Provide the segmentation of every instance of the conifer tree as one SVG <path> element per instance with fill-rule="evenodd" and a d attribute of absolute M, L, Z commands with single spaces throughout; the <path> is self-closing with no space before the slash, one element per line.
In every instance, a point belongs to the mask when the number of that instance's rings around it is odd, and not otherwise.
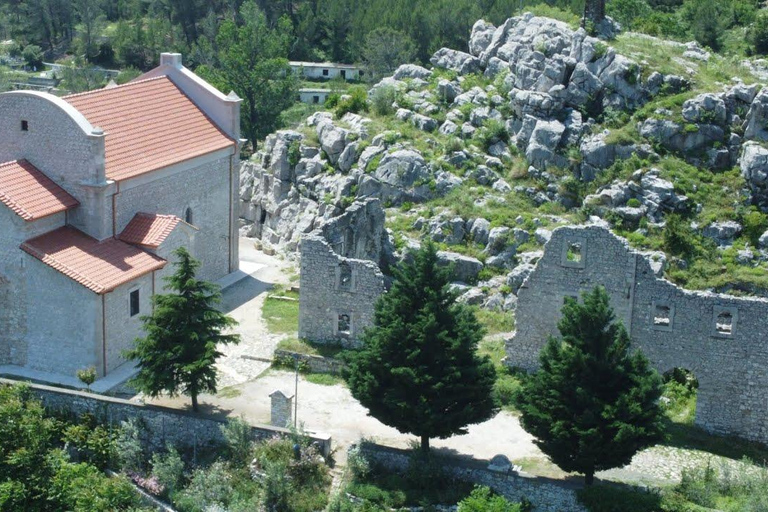
<path fill-rule="evenodd" d="M 629 336 L 621 323 L 616 322 L 605 288 L 597 287 L 590 292 L 582 294 L 582 303 L 567 297 L 558 326 L 562 338 L 550 337 L 540 356 L 540 369 L 526 381 L 517 399 L 523 428 L 537 438 L 536 443 L 543 452 L 564 471 L 583 473 L 587 485 L 592 485 L 595 472 L 628 464 L 635 453 L 660 441 L 663 436 L 663 414 L 658 401 L 661 395 L 661 378 L 639 351 L 629 355 Z"/>
<path fill-rule="evenodd" d="M 165 278 L 171 293 L 154 295 L 153 300 L 153 314 L 142 317 L 146 336 L 136 340 L 134 348 L 126 353 L 126 357 L 136 360 L 139 371 L 132 381 L 137 389 L 154 398 L 164 392 L 172 396 L 183 394 L 191 397 L 193 410 L 198 411 L 198 395 L 205 392 L 216 393 L 216 378 L 215 362 L 222 354 L 216 349 L 219 344 L 239 343 L 239 334 L 225 334 L 223 330 L 237 325 L 234 320 L 214 307 L 221 299 L 219 288 L 214 284 L 196 279 L 195 275 L 200 263 L 192 258 L 186 249 L 182 247 L 173 252 L 179 259 L 175 264 L 177 272 Z"/>
<path fill-rule="evenodd" d="M 491 395 L 496 376 L 490 358 L 477 355 L 477 346 L 484 333 L 470 308 L 456 302 L 457 294 L 449 289 L 449 270 L 439 266 L 434 244 L 427 243 L 424 248 L 412 254 L 411 261 L 395 269 L 395 280 L 391 290 L 380 298 L 376 306 L 374 326 L 363 335 L 363 348 L 352 357 L 345 376 L 353 396 L 368 410 L 370 415 L 402 432 L 420 436 L 422 453 L 428 454 L 430 437 L 445 438 L 466 432 L 466 425 L 482 422 L 493 416 L 498 410 Z"/>

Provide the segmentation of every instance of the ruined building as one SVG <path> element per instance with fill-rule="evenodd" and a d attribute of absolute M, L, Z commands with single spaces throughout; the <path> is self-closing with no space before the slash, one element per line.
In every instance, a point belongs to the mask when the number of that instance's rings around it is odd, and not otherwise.
<path fill-rule="evenodd" d="M 318 228 L 302 238 L 300 247 L 301 261 L 301 283 L 299 329 L 299 337 L 322 343 L 333 343 L 355 347 L 364 329 L 372 325 L 375 301 L 385 290 L 385 277 L 381 270 L 392 264 L 393 252 L 384 224 L 384 212 L 378 199 L 368 199 L 361 202 L 356 202 L 341 215 L 326 221 Z"/>
<path fill-rule="evenodd" d="M 737 435 L 755 441 L 768 443 L 768 300 L 757 298 L 742 298 L 705 292 L 686 291 L 655 275 L 646 257 L 630 248 L 626 242 L 600 226 L 564 227 L 555 231 L 535 269 L 520 289 L 516 318 L 517 331 L 506 347 L 508 365 L 531 371 L 537 369 L 539 353 L 549 336 L 558 334 L 557 325 L 564 297 L 576 297 L 598 285 L 604 286 L 609 294 L 618 320 L 623 322 L 629 333 L 634 347 L 642 350 L 658 371 L 663 373 L 675 368 L 684 368 L 693 372 L 699 383 L 695 424 L 713 433 Z"/>

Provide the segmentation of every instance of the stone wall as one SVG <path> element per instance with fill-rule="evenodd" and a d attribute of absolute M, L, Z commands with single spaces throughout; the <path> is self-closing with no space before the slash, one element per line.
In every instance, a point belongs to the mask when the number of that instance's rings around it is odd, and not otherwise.
<path fill-rule="evenodd" d="M 225 425 L 227 420 L 158 406 L 137 403 L 126 400 L 94 394 L 34 384 L 27 384 L 34 395 L 39 398 L 47 409 L 72 414 L 78 416 L 84 413 L 91 413 L 101 422 L 112 425 L 134 418 L 139 419 L 147 429 L 147 440 L 154 448 L 161 449 L 168 443 L 178 446 L 200 446 L 224 442 L 220 426 Z M 260 439 L 291 434 L 290 430 L 266 425 L 252 425 L 253 439 Z M 318 442 L 324 455 L 329 455 L 331 451 L 331 437 L 321 433 L 306 432 L 313 442 Z M 0 378 L 0 385 L 18 385 L 18 382 Z"/>
<path fill-rule="evenodd" d="M 300 248 L 301 258 L 300 276 L 301 282 L 299 324 L 299 337 L 322 343 L 337 343 L 347 346 L 356 346 L 362 333 L 373 323 L 374 303 L 385 290 L 385 280 L 377 262 L 384 260 L 385 244 L 389 242 L 384 230 L 383 211 L 378 200 L 367 200 L 351 206 L 346 213 L 329 221 L 302 239 Z"/>
<path fill-rule="evenodd" d="M 579 487 L 562 481 L 518 473 L 511 470 L 506 472 L 489 470 L 487 461 L 466 461 L 445 457 L 435 456 L 444 472 L 458 479 L 489 487 L 499 494 L 514 502 L 519 502 L 524 498 L 530 501 L 537 512 L 588 512 L 578 501 L 576 493 Z M 396 471 L 403 471 L 408 468 L 411 457 L 410 452 L 363 442 L 359 447 L 362 455 L 371 462 Z"/>
<path fill-rule="evenodd" d="M 279 349 L 274 352 L 274 358 L 289 359 L 297 359 L 301 362 L 306 364 L 311 373 L 316 373 L 340 375 L 345 366 L 344 363 L 336 359 L 326 357 L 304 354 Z"/>
<path fill-rule="evenodd" d="M 601 284 L 608 292 L 617 317 L 627 328 L 634 348 L 640 349 L 661 373 L 680 366 L 693 372 L 699 383 L 695 424 L 713 433 L 739 436 L 768 443 L 768 346 L 765 341 L 768 336 L 768 299 L 742 298 L 705 292 L 686 291 L 655 275 L 646 257 L 630 248 L 626 242 L 600 226 L 559 228 L 555 231 L 535 269 L 519 291 L 516 315 L 517 333 L 507 343 L 507 364 L 533 371 L 538 367 L 538 355 L 549 335 L 558 334 L 556 326 L 565 296 L 576 296 Z"/>

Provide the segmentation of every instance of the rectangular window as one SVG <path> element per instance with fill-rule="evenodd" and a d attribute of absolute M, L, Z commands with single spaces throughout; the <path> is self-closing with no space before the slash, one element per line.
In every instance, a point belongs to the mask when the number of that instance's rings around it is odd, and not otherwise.
<path fill-rule="evenodd" d="M 132 317 L 138 315 L 140 312 L 140 299 L 139 290 L 135 290 L 130 292 L 130 316 Z"/>
<path fill-rule="evenodd" d="M 313 103 L 315 104 L 319 104 L 320 100 L 320 97 L 316 95 L 314 96 L 313 97 Z"/>
<path fill-rule="evenodd" d="M 329 70 L 327 69 L 323 69 L 322 74 L 324 76 L 329 76 Z"/>
<path fill-rule="evenodd" d="M 346 74 L 346 70 L 342 70 L 340 71 L 342 78 L 346 79 L 347 78 Z"/>
<path fill-rule="evenodd" d="M 26 120 L 22 120 L 21 123 L 21 130 L 26 132 L 27 130 L 28 132 L 28 121 Z"/>

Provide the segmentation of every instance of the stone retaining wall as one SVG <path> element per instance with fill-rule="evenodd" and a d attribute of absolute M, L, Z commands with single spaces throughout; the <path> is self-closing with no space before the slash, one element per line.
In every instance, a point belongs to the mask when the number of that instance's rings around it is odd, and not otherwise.
<path fill-rule="evenodd" d="M 524 498 L 530 501 L 537 512 L 587 512 L 586 508 L 578 501 L 576 493 L 580 486 L 557 480 L 532 476 L 511 471 L 503 473 L 487 469 L 487 461 L 466 461 L 437 456 L 443 470 L 458 479 L 489 487 L 512 502 L 519 502 Z M 361 453 L 369 461 L 397 471 L 406 470 L 410 464 L 411 452 L 363 442 L 359 447 Z"/>
<path fill-rule="evenodd" d="M 331 358 L 313 355 L 303 354 L 291 351 L 277 349 L 274 353 L 275 358 L 289 358 L 294 359 L 298 358 L 300 362 L 306 363 L 311 373 L 319 373 L 339 375 L 345 366 L 341 361 Z"/>
<path fill-rule="evenodd" d="M 188 446 L 197 447 L 224 442 L 221 427 L 227 420 L 201 414 L 177 410 L 159 406 L 137 403 L 122 399 L 100 395 L 36 384 L 28 384 L 32 393 L 38 397 L 47 409 L 72 414 L 78 416 L 85 413 L 93 414 L 100 422 L 112 425 L 134 418 L 140 419 L 146 428 L 148 443 L 157 448 L 163 448 L 168 443 L 178 446 Z M 276 435 L 281 436 L 289 435 L 291 430 L 265 425 L 252 425 L 252 433 L 254 440 L 268 438 Z M 331 436 L 320 433 L 307 432 L 309 438 L 320 445 L 322 453 L 327 456 L 331 451 Z M 0 385 L 19 385 L 19 382 L 0 378 Z"/>

